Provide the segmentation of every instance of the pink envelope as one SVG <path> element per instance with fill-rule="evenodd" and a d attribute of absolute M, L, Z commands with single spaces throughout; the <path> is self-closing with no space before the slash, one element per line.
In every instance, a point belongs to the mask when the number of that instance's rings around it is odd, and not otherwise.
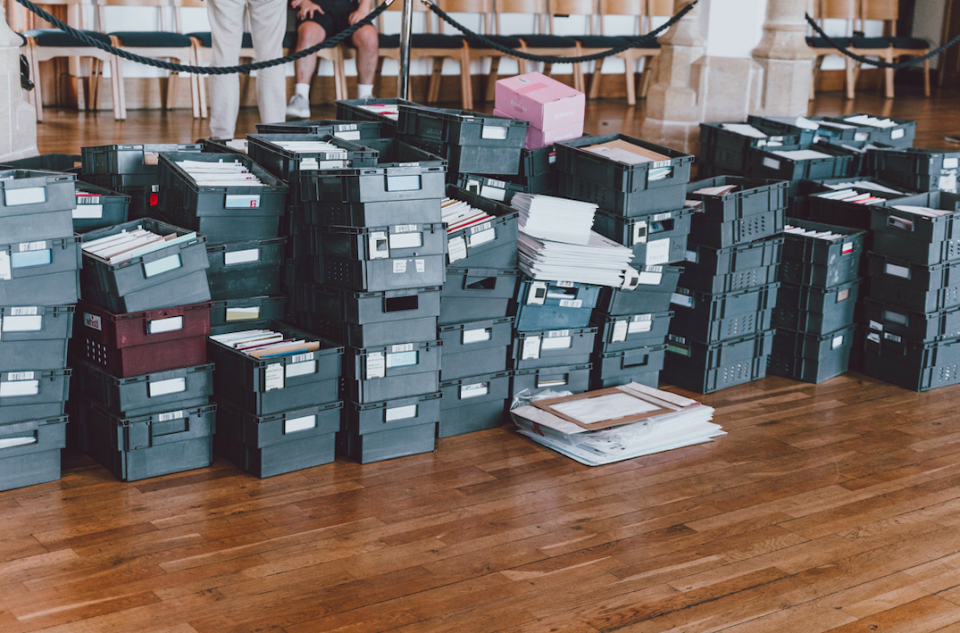
<path fill-rule="evenodd" d="M 528 128 L 525 145 L 525 149 L 531 150 L 541 148 L 559 142 L 579 138 L 583 136 L 583 121 L 581 120 L 570 125 L 559 127 L 546 131 L 538 129 L 532 126 Z M 507 114 L 495 108 L 493 114 L 497 116 L 512 118 Z"/>
<path fill-rule="evenodd" d="M 562 127 L 571 127 L 576 121 L 582 126 L 584 118 L 585 102 L 585 94 L 537 72 L 497 80 L 495 88 L 495 107 L 506 116 L 531 122 L 531 127 L 544 131 Z"/>

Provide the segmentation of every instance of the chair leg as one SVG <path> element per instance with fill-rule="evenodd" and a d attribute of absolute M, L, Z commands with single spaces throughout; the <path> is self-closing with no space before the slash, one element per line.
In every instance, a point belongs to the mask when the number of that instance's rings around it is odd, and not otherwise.
<path fill-rule="evenodd" d="M 119 86 L 120 86 L 120 80 L 117 68 L 120 62 L 119 58 L 112 56 L 110 61 L 112 100 L 115 119 L 116 121 L 122 120 L 121 98 Z"/>
<path fill-rule="evenodd" d="M 518 73 L 522 75 L 523 74 L 527 74 L 528 68 L 527 60 L 523 59 L 517 59 L 518 69 Z M 519 49 L 527 52 L 525 47 Z"/>
<path fill-rule="evenodd" d="M 824 57 L 819 55 L 814 62 L 812 80 L 810 91 L 809 100 L 815 99 L 817 85 L 822 73 L 822 65 Z"/>
<path fill-rule="evenodd" d="M 543 73 L 541 73 L 548 77 L 552 76 L 552 64 L 545 64 L 544 66 Z"/>
<path fill-rule="evenodd" d="M 583 63 L 574 63 L 572 71 L 573 69 L 574 89 L 582 93 L 586 91 L 583 66 Z"/>
<path fill-rule="evenodd" d="M 95 88 L 94 110 L 99 111 L 102 105 L 104 59 L 97 59 L 97 70 Z"/>
<path fill-rule="evenodd" d="M 600 84 L 601 80 L 603 64 L 603 60 L 602 58 L 596 61 L 590 84 L 588 96 L 589 99 L 597 99 L 599 95 Z M 624 63 L 629 63 L 626 59 Z"/>
<path fill-rule="evenodd" d="M 337 53 L 337 71 L 340 76 L 342 99 L 348 99 L 349 95 L 347 77 L 345 71 L 345 65 L 342 44 L 338 46 Z"/>
<path fill-rule="evenodd" d="M 463 109 L 468 110 L 473 110 L 473 97 L 472 82 L 471 65 L 468 48 L 464 47 L 461 51 L 460 59 L 461 75 L 461 98 L 463 105 Z"/>
<path fill-rule="evenodd" d="M 169 75 L 167 85 L 167 91 L 164 100 L 164 104 L 163 106 L 164 110 L 171 110 L 176 107 L 177 99 L 177 93 L 179 73 L 171 72 Z"/>
<path fill-rule="evenodd" d="M 924 61 L 924 93 L 926 98 L 930 98 L 931 94 L 930 65 L 930 60 L 928 59 Z"/>
<path fill-rule="evenodd" d="M 635 71 L 631 60 L 625 58 L 625 66 L 624 73 L 626 84 L 626 92 L 627 102 L 629 106 L 636 106 Z"/>
<path fill-rule="evenodd" d="M 491 58 L 490 72 L 488 76 L 485 94 L 485 101 L 489 102 L 495 100 L 495 85 L 499 78 L 499 67 L 501 58 L 495 56 Z"/>
<path fill-rule="evenodd" d="M 114 57 L 116 61 L 115 66 L 118 85 L 117 90 L 119 96 L 120 116 L 120 120 L 126 120 L 127 114 L 125 95 L 125 85 L 122 68 L 123 62 L 120 58 Z"/>
<path fill-rule="evenodd" d="M 382 72 L 384 64 L 385 58 L 383 57 L 378 57 L 374 80 L 374 95 L 382 95 Z"/>
<path fill-rule="evenodd" d="M 854 68 L 854 61 L 846 56 L 845 58 L 845 67 L 846 99 L 851 100 L 855 98 L 855 88 L 856 80 Z"/>
<path fill-rule="evenodd" d="M 895 95 L 895 86 L 894 81 L 895 77 L 893 68 L 884 68 L 884 80 L 885 98 L 889 99 L 893 99 Z M 894 55 L 892 49 L 888 49 L 884 56 L 884 60 L 888 63 L 893 63 L 894 59 Z"/>
<path fill-rule="evenodd" d="M 442 70 L 444 59 L 443 57 L 436 57 L 433 61 L 433 66 L 428 93 L 428 103 L 435 103 L 439 98 L 442 76 Z"/>

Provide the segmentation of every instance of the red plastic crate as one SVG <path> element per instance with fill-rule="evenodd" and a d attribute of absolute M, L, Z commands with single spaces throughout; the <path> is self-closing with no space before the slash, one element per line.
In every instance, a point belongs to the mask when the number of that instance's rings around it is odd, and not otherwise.
<path fill-rule="evenodd" d="M 115 314 L 82 300 L 77 306 L 76 338 L 82 347 L 82 354 L 89 361 L 101 367 L 115 377 L 124 378 L 207 363 L 206 340 L 211 330 L 210 311 L 212 306 L 210 302 L 125 314 Z"/>

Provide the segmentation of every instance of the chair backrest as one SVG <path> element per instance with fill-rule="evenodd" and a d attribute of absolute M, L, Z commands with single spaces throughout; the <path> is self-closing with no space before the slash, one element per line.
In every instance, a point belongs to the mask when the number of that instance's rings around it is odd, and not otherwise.
<path fill-rule="evenodd" d="M 899 17 L 899 2 L 896 0 L 861 0 L 860 7 L 862 20 L 875 20 L 883 22 L 884 35 L 894 35 Z"/>
<path fill-rule="evenodd" d="M 599 11 L 600 33 L 604 35 L 604 16 L 615 16 L 624 17 L 629 16 L 634 19 L 635 25 L 631 32 L 637 35 L 641 34 L 644 27 L 643 20 L 646 15 L 646 4 L 645 0 L 599 0 Z"/>
<path fill-rule="evenodd" d="M 445 12 L 450 13 L 475 14 L 480 16 L 480 34 L 491 34 L 493 14 L 492 0 L 435 0 L 438 7 Z M 439 33 L 445 33 L 446 24 L 443 20 L 439 20 L 440 24 Z"/>
<path fill-rule="evenodd" d="M 173 7 L 174 15 L 175 25 L 170 25 L 168 9 L 172 7 L 171 0 L 96 0 L 98 16 L 101 30 L 106 31 L 106 7 L 128 7 L 155 8 L 158 10 L 160 18 L 160 29 L 163 31 L 171 31 L 173 26 L 176 26 L 178 33 L 180 24 L 179 7 Z"/>
<path fill-rule="evenodd" d="M 41 7 L 48 6 L 62 6 L 71 7 L 78 7 L 76 14 L 76 24 L 72 24 L 75 28 L 84 29 L 84 7 L 94 7 L 92 0 L 36 0 L 35 3 Z M 18 32 L 28 29 L 25 25 L 22 26 L 20 17 L 22 14 L 24 24 L 29 24 L 32 14 L 13 0 L 8 4 L 7 19 L 12 29 Z M 75 18 L 71 15 L 66 17 L 62 16 L 55 16 L 70 22 Z M 34 15 L 34 25 L 38 22 L 46 22 Z"/>
<path fill-rule="evenodd" d="M 826 19 L 846 20 L 845 35 L 852 35 L 854 31 L 862 29 L 862 22 L 860 10 L 860 0 L 816 0 L 817 4 L 816 17 L 822 28 Z"/>
<path fill-rule="evenodd" d="M 426 33 L 433 33 L 432 14 L 422 2 L 416 1 L 411 1 L 413 13 L 423 13 L 424 29 Z M 378 23 L 378 31 L 385 33 L 383 21 L 384 14 L 388 12 L 402 12 L 403 2 L 394 1 L 377 19 Z"/>
<path fill-rule="evenodd" d="M 554 30 L 554 18 L 573 16 L 585 18 L 588 26 L 589 34 L 595 33 L 594 23 L 597 12 L 596 0 L 547 0 L 549 20 L 548 23 L 548 32 L 552 34 Z"/>
<path fill-rule="evenodd" d="M 518 14 L 531 15 L 536 18 L 534 22 L 536 28 L 534 30 L 543 33 L 547 32 L 547 11 L 546 0 L 494 0 L 495 19 L 494 24 L 496 34 L 501 34 L 501 17 L 505 14 Z"/>
<path fill-rule="evenodd" d="M 646 10 L 646 14 L 653 17 L 671 17 L 674 13 L 674 0 L 646 0 L 647 4 Z"/>

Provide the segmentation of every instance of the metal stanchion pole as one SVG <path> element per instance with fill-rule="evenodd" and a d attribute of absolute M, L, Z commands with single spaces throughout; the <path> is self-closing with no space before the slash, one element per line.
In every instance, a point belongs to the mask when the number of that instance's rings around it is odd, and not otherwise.
<path fill-rule="evenodd" d="M 410 89 L 410 66 L 413 8 L 413 2 L 419 0 L 403 0 L 400 46 L 400 63 L 398 83 L 398 97 L 404 99 L 409 99 Z"/>

